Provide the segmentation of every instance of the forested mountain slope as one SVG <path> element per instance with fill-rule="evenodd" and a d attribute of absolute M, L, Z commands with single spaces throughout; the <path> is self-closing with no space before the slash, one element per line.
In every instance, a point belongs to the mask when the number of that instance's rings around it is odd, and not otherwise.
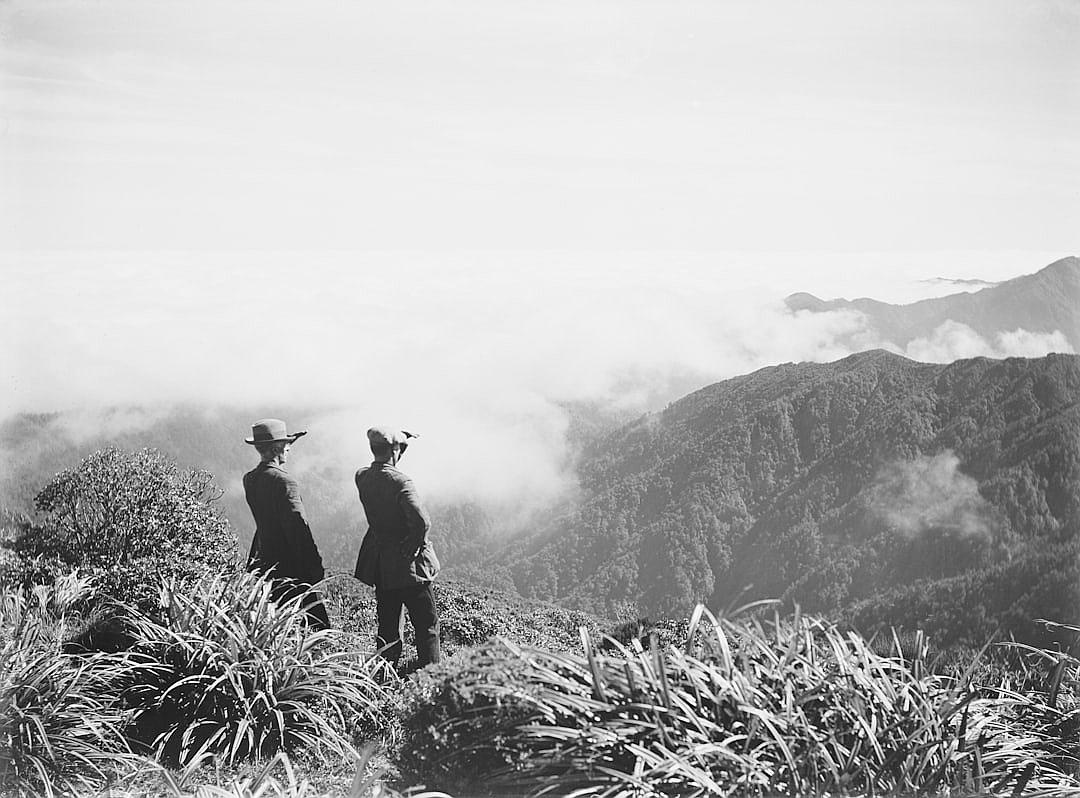
<path fill-rule="evenodd" d="M 916 338 L 928 336 L 946 320 L 964 324 L 986 338 L 1020 329 L 1036 333 L 1062 332 L 1075 351 L 1080 351 L 1080 317 L 1076 310 L 1080 303 L 1080 257 L 1067 257 L 1052 263 L 1036 273 L 1019 277 L 973 293 L 959 293 L 903 305 L 896 305 L 865 298 L 852 300 L 840 299 L 825 301 L 806 293 L 793 294 L 785 300 L 789 309 L 818 312 L 834 310 L 853 309 L 865 314 L 872 328 L 885 340 L 903 347 Z"/>
<path fill-rule="evenodd" d="M 785 364 L 709 386 L 612 434 L 587 452 L 580 470 L 584 495 L 579 510 L 554 521 L 546 531 L 504 553 L 520 592 L 594 609 L 630 601 L 646 612 L 675 615 L 698 600 L 719 606 L 738 597 L 786 597 L 814 610 L 835 611 L 919 582 L 924 596 L 941 580 L 984 577 L 980 595 L 1002 590 L 1026 591 L 1055 568 L 1075 571 L 1080 509 L 1080 356 L 1052 355 L 1039 359 L 967 360 L 945 365 L 921 364 L 880 350 L 858 354 L 830 364 Z M 1039 612 L 1070 614 L 1076 606 L 1076 581 L 1057 575 L 1062 589 L 1040 598 Z M 864 605 L 866 621 L 885 617 Z M 1008 588 L 1009 579 L 1027 582 Z"/>

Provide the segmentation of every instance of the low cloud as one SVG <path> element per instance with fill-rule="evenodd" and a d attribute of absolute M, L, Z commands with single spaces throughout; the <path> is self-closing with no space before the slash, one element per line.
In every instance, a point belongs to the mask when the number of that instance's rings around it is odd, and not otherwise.
<path fill-rule="evenodd" d="M 1053 352 L 1062 353 L 1073 353 L 1074 349 L 1060 331 L 1041 333 L 1020 329 L 996 334 L 992 340 L 985 338 L 965 324 L 950 320 L 938 326 L 929 336 L 915 339 L 902 349 L 893 345 L 889 347 L 912 359 L 923 362 L 946 363 L 965 358 L 982 357 L 996 358 L 1013 357 L 1041 357 Z"/>
<path fill-rule="evenodd" d="M 24 266 L 8 269 L 0 328 L 0 370 L 11 378 L 0 413 L 64 411 L 53 430 L 77 444 L 100 432 L 107 438 L 147 429 L 173 406 L 252 408 L 256 415 L 279 416 L 287 408 L 309 408 L 308 418 L 286 420 L 311 428 L 300 463 L 346 475 L 369 458 L 364 431 L 379 422 L 419 431 L 423 437 L 409 453 L 409 468 L 433 498 L 518 506 L 550 502 L 574 491 L 566 403 L 584 403 L 622 418 L 654 408 L 703 385 L 785 360 L 831 360 L 852 351 L 840 340 L 865 334 L 865 320 L 855 312 L 789 315 L 769 282 L 749 264 L 680 263 L 679 257 L 631 255 L 617 261 L 590 255 L 428 256 L 413 254 L 157 254 L 27 256 Z"/>
<path fill-rule="evenodd" d="M 1062 332 L 1056 331 L 1052 333 L 1038 333 L 1020 329 L 1000 333 L 996 336 L 998 349 L 1003 357 L 1042 357 L 1050 353 L 1075 353 L 1074 349 Z"/>
<path fill-rule="evenodd" d="M 954 452 L 947 450 L 934 456 L 920 456 L 913 460 L 894 462 L 882 469 L 872 489 L 872 512 L 896 532 L 912 538 L 937 530 L 964 537 L 992 538 L 997 527 L 995 509 L 978 493 L 978 482 L 960 471 L 960 461 Z"/>
<path fill-rule="evenodd" d="M 981 279 L 935 277 L 920 281 L 934 288 L 954 288 L 966 292 L 971 292 L 998 285 L 1000 283 Z"/>
<path fill-rule="evenodd" d="M 1037 355 L 1070 350 L 1063 336 L 1014 331 L 990 341 L 951 321 L 901 351 L 876 336 L 864 315 L 854 310 L 789 313 L 780 298 L 793 288 L 810 287 L 802 259 L 631 254 L 623 256 L 534 253 L 434 256 L 421 253 L 42 254 L 6 266 L 0 322 L 0 368 L 11 388 L 0 397 L 0 414 L 63 411 L 49 433 L 80 443 L 148 430 L 175 406 L 239 408 L 257 417 L 283 415 L 287 408 L 306 408 L 306 417 L 286 419 L 311 430 L 295 467 L 327 472 L 349 502 L 351 472 L 369 459 L 364 430 L 377 422 L 419 431 L 423 437 L 409 452 L 408 467 L 434 501 L 476 501 L 489 507 L 540 507 L 573 494 L 574 441 L 567 441 L 568 403 L 582 403 L 619 419 L 643 413 L 707 384 L 781 362 L 834 360 L 868 348 L 887 347 L 918 360 L 943 362 L 969 356 Z"/>
<path fill-rule="evenodd" d="M 297 467 L 303 470 L 318 470 L 337 475 L 336 482 L 347 486 L 349 498 L 353 500 L 352 472 L 371 461 L 365 429 L 382 422 L 420 432 L 420 438 L 412 443 L 402 463 L 429 499 L 438 502 L 474 502 L 490 508 L 508 506 L 533 509 L 575 489 L 569 470 L 565 415 L 553 406 L 540 406 L 501 416 L 489 415 L 491 408 L 476 402 L 470 407 L 456 400 L 423 415 L 424 425 L 414 423 L 415 416 L 400 412 L 377 415 L 359 407 L 318 414 L 307 425 L 311 434 L 303 440 L 304 448 L 296 450 Z"/>
<path fill-rule="evenodd" d="M 77 446 L 104 438 L 111 439 L 123 435 L 135 434 L 149 430 L 169 416 L 171 410 L 165 406 L 157 405 L 152 407 L 140 407 L 78 408 L 59 414 L 54 420 L 50 430 L 50 434 L 63 436 Z"/>

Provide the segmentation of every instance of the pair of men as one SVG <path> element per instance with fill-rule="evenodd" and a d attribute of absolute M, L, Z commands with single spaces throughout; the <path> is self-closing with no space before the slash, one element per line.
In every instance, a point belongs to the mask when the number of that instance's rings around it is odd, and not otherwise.
<path fill-rule="evenodd" d="M 432 585 L 441 566 L 427 537 L 431 523 L 412 482 L 397 466 L 413 433 L 376 426 L 367 432 L 374 462 L 356 472 L 355 483 L 370 527 L 360 549 L 354 576 L 376 589 L 379 647 L 383 657 L 395 664 L 401 655 L 400 629 L 402 608 L 407 608 L 416 633 L 419 667 L 439 661 L 438 618 Z M 255 447 L 261 457 L 259 465 L 243 477 L 245 494 L 257 526 L 248 559 L 248 570 L 270 571 L 274 579 L 274 598 L 281 601 L 304 593 L 310 625 L 317 629 L 329 628 L 329 619 L 320 595 L 309 588 L 324 578 L 323 565 L 305 516 L 297 482 L 285 468 L 291 445 L 307 431 L 289 433 L 284 420 L 265 419 L 252 424 L 252 437 L 244 441 Z"/>

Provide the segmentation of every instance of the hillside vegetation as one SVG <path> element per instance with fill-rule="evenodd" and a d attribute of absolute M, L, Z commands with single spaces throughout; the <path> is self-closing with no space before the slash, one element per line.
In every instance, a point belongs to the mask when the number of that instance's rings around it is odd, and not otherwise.
<path fill-rule="evenodd" d="M 232 535 L 212 504 L 216 491 L 207 474 L 182 471 L 161 452 L 106 449 L 59 473 L 35 495 L 36 512 L 4 528 L 0 600 L 0 793 L 18 795 L 201 795 L 371 798 L 436 789 L 455 795 L 716 795 L 915 793 L 1068 796 L 1080 789 L 1080 702 L 1076 649 L 999 648 L 989 655 L 936 656 L 923 635 L 871 642 L 802 612 L 782 615 L 767 603 L 718 617 L 699 605 L 688 621 L 619 625 L 587 614 L 446 580 L 437 589 L 446 659 L 417 673 L 393 671 L 373 650 L 374 608 L 370 589 L 339 573 L 319 585 L 331 610 L 332 629 L 309 629 L 302 595 L 277 604 L 269 581 L 231 565 Z M 1073 644 L 1079 627 L 1058 627 Z M 130 564 L 130 579 L 116 578 Z"/>
<path fill-rule="evenodd" d="M 553 521 L 546 530 L 496 555 L 494 562 L 512 562 L 512 577 L 523 595 L 553 597 L 570 605 L 595 609 L 633 604 L 647 614 L 678 615 L 699 602 L 721 607 L 739 598 L 782 597 L 813 611 L 850 611 L 863 623 L 931 624 L 942 637 L 978 642 L 999 629 L 1037 637 L 1030 618 L 1074 619 L 1080 605 L 1077 545 L 1080 526 L 1080 356 L 1052 355 L 1040 359 L 968 360 L 945 365 L 922 364 L 882 351 L 871 351 L 828 364 L 785 364 L 709 386 L 612 434 L 586 452 L 579 469 L 584 494 L 579 509 Z"/>
<path fill-rule="evenodd" d="M 708 386 L 614 431 L 597 415 L 585 426 L 576 467 L 581 489 L 573 506 L 549 507 L 533 513 L 525 536 L 510 539 L 488 508 L 472 503 L 434 505 L 433 538 L 453 578 L 619 618 L 684 616 L 698 600 L 717 608 L 741 598 L 777 597 L 854 622 L 867 633 L 894 623 L 932 632 L 939 641 L 978 644 L 997 632 L 1046 641 L 1034 618 L 1077 619 L 1077 541 L 1078 473 L 1077 358 L 1060 354 L 1038 359 L 976 360 L 929 366 L 876 350 L 829 364 L 784 364 Z M 249 414 L 179 409 L 111 420 L 71 442 L 73 419 L 63 414 L 15 416 L 0 428 L 5 467 L 0 475 L 0 497 L 9 510 L 32 511 L 36 493 L 58 473 L 105 444 L 133 450 L 153 442 L 181 465 L 218 474 L 217 508 L 246 552 L 252 525 L 237 479 L 251 464 L 251 451 L 240 442 Z M 309 447 L 297 453 L 297 468 L 317 543 L 330 570 L 350 570 L 364 529 L 348 462 L 330 467 Z"/>

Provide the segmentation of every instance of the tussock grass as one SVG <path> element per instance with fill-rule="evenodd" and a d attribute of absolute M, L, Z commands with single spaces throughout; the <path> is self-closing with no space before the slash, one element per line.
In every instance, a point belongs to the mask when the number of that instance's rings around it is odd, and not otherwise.
<path fill-rule="evenodd" d="M 78 791 L 92 791 L 139 764 L 122 735 L 124 714 L 106 686 L 114 673 L 104 657 L 76 658 L 63 653 L 61 643 L 71 623 L 70 610 L 90 593 L 90 582 L 74 572 L 51 585 L 3 591 L 0 602 L 4 646 L 0 650 L 0 791 L 18 794 L 50 796 Z"/>
<path fill-rule="evenodd" d="M 700 606 L 687 623 L 665 626 L 668 645 L 627 633 L 620 642 L 581 627 L 576 652 L 498 640 L 459 650 L 446 661 L 401 682 L 363 647 L 369 635 L 309 630 L 301 597 L 275 604 L 269 582 L 255 574 L 231 573 L 188 584 L 166 583 L 157 619 L 128 610 L 130 650 L 77 657 L 63 654 L 63 641 L 83 622 L 71 608 L 83 605 L 90 584 L 74 574 L 49 587 L 2 593 L 0 636 L 0 791 L 37 795 L 82 794 L 117 788 L 119 775 L 141 770 L 145 795 L 319 798 L 329 786 L 351 798 L 399 795 L 384 784 L 395 767 L 397 785 L 427 785 L 456 795 L 531 794 L 591 796 L 897 794 L 1066 796 L 1080 794 L 1080 663 L 1073 650 L 1053 651 L 1012 643 L 1002 646 L 1009 667 L 989 667 L 984 658 L 940 669 L 923 634 L 871 643 L 815 618 L 756 611 L 717 618 Z M 360 730 L 390 746 L 392 760 L 373 746 L 355 746 Z M 155 762 L 138 758 L 127 745 L 134 740 Z"/>
<path fill-rule="evenodd" d="M 925 646 L 888 656 L 877 655 L 860 636 L 800 615 L 772 620 L 717 618 L 699 606 L 684 644 L 665 648 L 610 642 L 617 654 L 601 654 L 590 634 L 582 632 L 583 654 L 562 654 L 500 642 L 481 649 L 410 711 L 401 762 L 404 779 L 439 785 L 453 791 L 595 796 L 959 792 L 1004 795 L 1074 796 L 1078 790 L 1076 660 L 1065 654 L 1056 691 L 1019 693 L 972 684 L 973 668 L 956 678 L 929 673 Z"/>
<path fill-rule="evenodd" d="M 164 763 L 184 766 L 213 756 L 226 764 L 301 747 L 328 757 L 356 758 L 350 731 L 359 723 L 378 724 L 383 689 L 375 680 L 381 663 L 357 646 L 357 639 L 334 630 L 309 631 L 302 596 L 278 604 L 271 599 L 271 582 L 257 575 L 240 572 L 204 579 L 190 587 L 171 582 L 162 590 L 163 621 L 136 614 L 132 629 L 138 642 L 115 660 L 124 671 L 113 687 L 134 714 L 128 731 Z"/>

